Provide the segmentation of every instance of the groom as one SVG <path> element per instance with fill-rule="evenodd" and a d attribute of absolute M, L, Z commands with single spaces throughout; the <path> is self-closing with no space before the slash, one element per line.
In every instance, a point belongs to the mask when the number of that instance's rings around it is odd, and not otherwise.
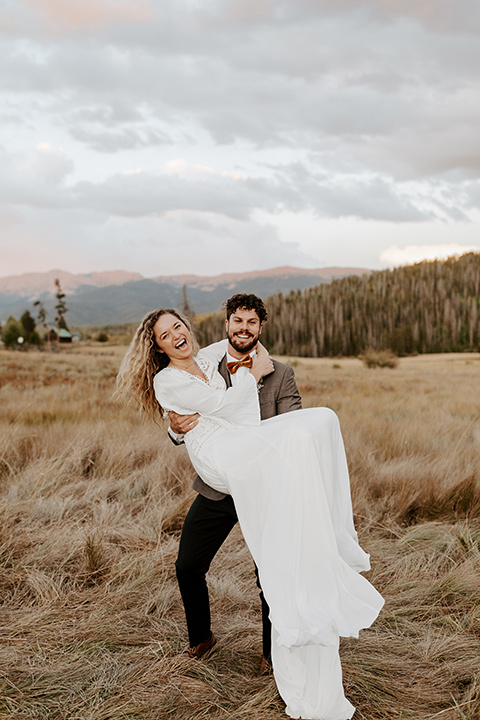
<path fill-rule="evenodd" d="M 238 520 L 232 497 L 221 493 L 208 486 L 197 474 L 192 487 L 199 493 L 186 516 L 181 536 L 176 567 L 177 578 L 185 610 L 190 645 L 185 652 L 187 656 L 197 659 L 212 649 L 216 641 L 211 629 L 210 609 L 206 574 L 215 555 Z M 227 352 L 219 364 L 219 371 L 229 387 L 249 371 L 250 356 L 254 354 L 267 314 L 263 301 L 254 294 L 236 294 L 225 302 L 228 343 Z M 265 419 L 301 408 L 301 400 L 292 368 L 273 360 L 274 371 L 262 379 L 259 394 L 261 418 Z M 271 624 L 269 618 L 269 609 L 260 587 L 257 570 L 257 583 L 260 589 L 263 627 L 263 654 L 259 674 L 266 674 L 270 671 L 271 637 Z M 170 411 L 170 438 L 177 444 L 182 443 L 182 435 L 195 427 L 198 421 L 198 415 L 179 415 Z"/>

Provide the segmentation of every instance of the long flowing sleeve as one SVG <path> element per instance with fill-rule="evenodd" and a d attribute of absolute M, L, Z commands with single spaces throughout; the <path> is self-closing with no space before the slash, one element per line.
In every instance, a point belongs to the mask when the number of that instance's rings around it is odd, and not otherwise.
<path fill-rule="evenodd" d="M 204 358 L 216 366 L 227 352 L 228 341 L 226 338 L 201 348 L 197 357 L 199 356 Z"/>
<path fill-rule="evenodd" d="M 233 386 L 227 389 L 216 389 L 195 377 L 175 369 L 167 368 L 155 375 L 154 384 L 156 397 L 163 408 L 182 414 L 186 414 L 198 412 L 201 416 L 217 420 L 221 424 L 226 426 L 232 423 L 243 425 L 260 425 L 260 412 L 258 398 L 257 385 L 254 377 L 249 373 Z"/>

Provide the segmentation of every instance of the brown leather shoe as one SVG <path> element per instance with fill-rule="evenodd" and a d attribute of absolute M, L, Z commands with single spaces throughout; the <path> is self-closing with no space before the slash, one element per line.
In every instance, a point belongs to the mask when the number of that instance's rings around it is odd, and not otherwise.
<path fill-rule="evenodd" d="M 186 648 L 181 655 L 194 659 L 199 659 L 213 649 L 216 643 L 216 638 L 211 631 L 209 638 L 205 641 L 200 643 L 195 646 Z"/>
<path fill-rule="evenodd" d="M 269 675 L 273 673 L 273 667 L 271 662 L 264 656 L 262 656 L 260 666 L 259 672 L 259 676 L 265 676 Z"/>

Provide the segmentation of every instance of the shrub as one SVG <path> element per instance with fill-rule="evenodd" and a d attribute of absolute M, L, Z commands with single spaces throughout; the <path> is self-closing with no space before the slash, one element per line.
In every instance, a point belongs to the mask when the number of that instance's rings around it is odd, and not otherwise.
<path fill-rule="evenodd" d="M 364 351 L 359 357 L 367 368 L 383 368 L 387 367 L 392 369 L 397 367 L 399 361 L 397 356 L 390 350 L 377 350 L 370 348 Z"/>
<path fill-rule="evenodd" d="M 109 338 L 107 333 L 102 331 L 103 332 L 99 332 L 95 337 L 95 340 L 98 342 L 107 342 Z"/>
<path fill-rule="evenodd" d="M 33 345 L 38 346 L 42 345 L 42 341 L 40 335 L 35 329 L 31 334 L 28 341 L 30 345 Z"/>

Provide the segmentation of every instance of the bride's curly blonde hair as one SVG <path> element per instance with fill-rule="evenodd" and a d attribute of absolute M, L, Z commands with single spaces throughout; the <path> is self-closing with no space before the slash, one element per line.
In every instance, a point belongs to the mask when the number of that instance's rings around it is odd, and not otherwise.
<path fill-rule="evenodd" d="M 163 417 L 163 410 L 156 399 L 153 382 L 155 375 L 169 364 L 170 358 L 158 348 L 154 334 L 154 327 L 157 321 L 162 315 L 171 314 L 180 320 L 190 332 L 192 336 L 194 354 L 198 353 L 198 344 L 195 339 L 189 321 L 175 309 L 162 308 L 149 312 L 143 319 L 138 327 L 121 364 L 116 380 L 116 390 L 113 397 L 128 404 L 135 403 L 152 419 L 156 422 Z"/>

